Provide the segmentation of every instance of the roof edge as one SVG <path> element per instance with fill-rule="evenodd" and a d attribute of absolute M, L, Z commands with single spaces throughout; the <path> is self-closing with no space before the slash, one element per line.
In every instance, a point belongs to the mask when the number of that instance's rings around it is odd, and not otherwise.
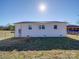
<path fill-rule="evenodd" d="M 28 23 L 66 23 L 68 22 L 56 21 L 25 21 L 21 22 L 17 22 L 13 24 L 17 24 Z"/>

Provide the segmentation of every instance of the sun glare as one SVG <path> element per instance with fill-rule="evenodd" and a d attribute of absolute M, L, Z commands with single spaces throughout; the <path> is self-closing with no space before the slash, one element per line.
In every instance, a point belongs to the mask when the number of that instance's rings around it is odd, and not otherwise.
<path fill-rule="evenodd" d="M 39 6 L 39 11 L 44 12 L 45 12 L 47 8 L 45 4 L 41 3 Z"/>

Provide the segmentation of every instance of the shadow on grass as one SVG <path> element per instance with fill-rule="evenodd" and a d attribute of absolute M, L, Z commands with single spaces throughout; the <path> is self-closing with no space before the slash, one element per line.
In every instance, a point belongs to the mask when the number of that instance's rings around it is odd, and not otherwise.
<path fill-rule="evenodd" d="M 58 49 L 65 50 L 79 50 L 79 41 L 77 40 L 66 37 L 61 38 L 63 37 L 43 37 L 45 38 L 41 37 L 35 37 L 37 38 L 31 37 L 33 38 L 11 38 L 3 40 L 0 41 L 0 51 L 11 51 L 15 50 L 20 51 L 35 50 L 37 51 L 46 50 Z"/>

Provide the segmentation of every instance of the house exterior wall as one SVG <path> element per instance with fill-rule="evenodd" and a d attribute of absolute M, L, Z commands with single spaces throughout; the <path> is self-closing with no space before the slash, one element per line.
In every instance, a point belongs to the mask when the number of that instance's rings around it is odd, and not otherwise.
<path fill-rule="evenodd" d="M 75 25 L 68 25 L 67 28 L 67 33 L 70 34 L 75 35 L 79 35 L 79 26 Z"/>
<path fill-rule="evenodd" d="M 20 24 L 15 24 L 15 37 L 27 37 L 29 34 L 29 37 L 65 37 L 67 33 L 66 28 L 66 24 L 64 23 L 22 23 Z M 45 29 L 39 29 L 39 25 L 44 25 L 45 27 Z M 18 32 L 19 29 L 23 30 L 22 31 L 22 33 L 20 35 Z M 29 30 L 28 27 L 29 25 L 32 26 L 32 30 Z M 54 25 L 57 25 L 57 29 L 54 29 Z"/>

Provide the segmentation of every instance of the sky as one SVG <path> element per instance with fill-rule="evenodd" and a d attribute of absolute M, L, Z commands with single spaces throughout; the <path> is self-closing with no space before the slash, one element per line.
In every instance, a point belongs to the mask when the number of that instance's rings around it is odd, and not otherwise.
<path fill-rule="evenodd" d="M 69 22 L 71 24 L 78 24 L 79 18 L 79 0 L 0 0 L 0 25 L 12 24 L 13 23 L 24 21 L 62 21 Z M 42 3 L 46 5 L 46 9 L 45 12 L 43 12 L 39 11 L 38 6 Z"/>

